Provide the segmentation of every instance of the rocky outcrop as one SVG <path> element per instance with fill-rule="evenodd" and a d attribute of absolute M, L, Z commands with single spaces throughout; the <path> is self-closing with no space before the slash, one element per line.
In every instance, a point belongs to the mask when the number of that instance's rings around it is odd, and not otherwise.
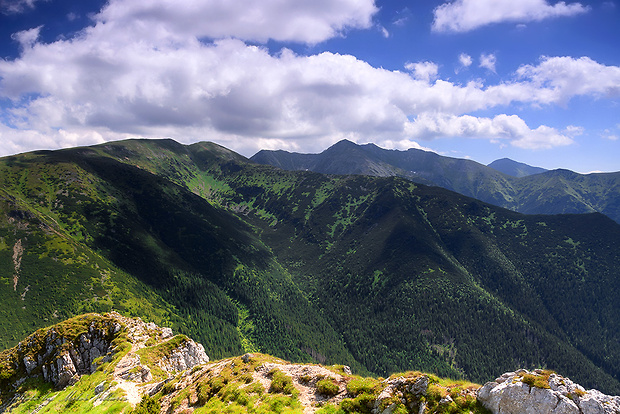
<path fill-rule="evenodd" d="M 195 367 L 195 366 L 209 362 L 209 359 L 202 345 L 193 341 L 193 340 L 188 339 L 181 343 L 177 348 L 173 349 L 171 353 L 161 361 L 160 366 L 167 371 L 181 371 Z"/>
<path fill-rule="evenodd" d="M 109 361 L 114 351 L 112 340 L 122 329 L 121 323 L 112 319 L 94 319 L 83 327 L 76 322 L 77 326 L 64 326 L 39 331 L 17 346 L 17 354 L 21 356 L 17 364 L 21 363 L 27 376 L 41 374 L 45 381 L 53 383 L 58 390 L 77 382 L 80 376 L 94 372 L 99 364 Z M 73 336 L 74 331 L 79 331 L 84 327 L 86 331 Z"/>
<path fill-rule="evenodd" d="M 587 391 L 579 385 L 574 383 L 569 379 L 553 373 L 539 370 L 533 371 L 520 370 L 515 372 L 506 373 L 492 382 L 486 383 L 478 392 L 478 399 L 484 406 L 495 414 L 620 414 L 620 396 L 608 396 L 596 390 Z"/>

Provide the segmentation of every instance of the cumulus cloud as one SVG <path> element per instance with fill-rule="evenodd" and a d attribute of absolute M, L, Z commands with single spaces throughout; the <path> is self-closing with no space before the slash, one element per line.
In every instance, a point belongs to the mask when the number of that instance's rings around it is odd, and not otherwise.
<path fill-rule="evenodd" d="M 514 146 L 527 149 L 544 149 L 572 144 L 573 141 L 568 134 L 563 134 L 555 129 L 542 125 L 534 129 L 529 128 L 524 120 L 515 115 L 500 114 L 493 118 L 477 117 L 467 115 L 459 116 L 444 114 L 422 113 L 407 125 L 406 132 L 412 139 L 432 139 L 438 137 L 456 137 L 479 138 L 493 140 L 507 140 Z"/>
<path fill-rule="evenodd" d="M 430 82 L 436 79 L 438 74 L 438 65 L 432 62 L 426 61 L 425 62 L 407 63 L 405 66 L 406 69 L 412 72 L 415 78 L 426 82 Z"/>
<path fill-rule="evenodd" d="M 460 84 L 438 78 L 437 64 L 421 61 L 407 66 L 411 73 L 376 68 L 352 56 L 327 52 L 303 57 L 285 49 L 273 54 L 266 48 L 248 44 L 239 39 L 227 38 L 206 42 L 199 40 L 196 33 L 175 31 L 176 19 L 166 26 L 163 16 L 147 36 L 135 36 L 143 27 L 144 22 L 134 10 L 143 6 L 126 7 L 135 20 L 105 10 L 96 19 L 97 23 L 73 38 L 47 43 L 38 42 L 36 29 L 15 35 L 24 48 L 17 59 L 0 61 L 0 98 L 10 99 L 0 123 L 1 151 L 27 150 L 39 140 L 49 148 L 74 144 L 80 145 L 130 136 L 171 137 L 183 142 L 213 140 L 248 155 L 261 148 L 320 150 L 340 139 L 413 146 L 417 140 L 456 136 L 497 140 L 528 148 L 545 148 L 572 143 L 571 133 L 544 126 L 531 128 L 516 115 L 501 115 L 491 118 L 473 117 L 470 113 L 519 103 L 529 105 L 564 103 L 575 95 L 619 96 L 620 68 L 601 64 L 587 58 L 544 57 L 536 64 L 519 67 L 511 81 L 487 86 L 478 81 Z M 109 7 L 121 7 L 121 0 L 114 0 Z"/>
<path fill-rule="evenodd" d="M 485 68 L 490 71 L 494 73 L 496 73 L 496 57 L 493 53 L 487 54 L 483 53 L 480 57 L 480 67 Z"/>
<path fill-rule="evenodd" d="M 570 57 L 542 57 L 539 65 L 525 65 L 519 68 L 516 73 L 522 79 L 527 79 L 529 83 L 536 91 L 539 100 L 564 104 L 575 95 L 593 95 L 599 97 L 620 97 L 620 67 L 603 65 L 587 57 L 582 57 L 577 59 Z"/>
<path fill-rule="evenodd" d="M 508 21 L 517 22 L 541 21 L 548 18 L 568 16 L 572 16 L 587 12 L 590 8 L 579 3 L 566 4 L 563 0 L 552 5 L 546 0 L 530 0 L 508 1 L 486 0 L 454 0 L 453 2 L 441 4 L 434 11 L 434 18 L 432 30 L 442 32 L 467 32 L 486 25 Z"/>
<path fill-rule="evenodd" d="M 19 43 L 21 48 L 23 49 L 32 47 L 38 39 L 40 34 L 40 31 L 43 26 L 38 26 L 38 27 L 30 29 L 12 34 L 11 38 Z"/>
<path fill-rule="evenodd" d="M 372 26 L 372 17 L 378 10 L 373 0 L 287 0 L 268 0 L 202 1 L 180 2 L 172 0 L 137 1 L 119 0 L 112 0 L 96 18 L 99 22 L 108 24 L 112 30 L 132 28 L 142 36 L 151 36 L 157 33 L 177 36 L 188 35 L 200 38 L 216 38 L 232 37 L 244 40 L 264 42 L 270 40 L 300 42 L 314 44 L 339 35 L 347 29 L 368 28 Z"/>

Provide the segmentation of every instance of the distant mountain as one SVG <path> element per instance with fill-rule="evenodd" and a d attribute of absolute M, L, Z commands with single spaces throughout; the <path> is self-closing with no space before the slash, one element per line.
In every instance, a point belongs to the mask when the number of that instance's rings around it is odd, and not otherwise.
<path fill-rule="evenodd" d="M 318 154 L 298 154 L 281 151 L 261 151 L 250 158 L 253 162 L 272 165 L 289 170 L 307 170 L 330 174 L 356 174 L 385 177 L 390 176 L 402 177 L 418 183 L 442 187 L 501 207 L 528 214 L 579 214 L 600 211 L 620 224 L 620 172 L 582 175 L 566 170 L 556 170 L 516 177 L 470 160 L 446 157 L 430 152 L 414 149 L 403 151 L 382 149 L 373 144 L 360 145 L 344 140 Z M 533 171 L 519 163 L 501 161 L 500 165 L 511 165 L 518 170 Z"/>
<path fill-rule="evenodd" d="M 506 158 L 501 158 L 503 159 L 495 160 L 487 166 L 505 174 L 518 178 L 536 174 L 544 173 L 549 170 L 539 167 L 535 167 Z"/>
<path fill-rule="evenodd" d="M 555 369 L 586 386 L 619 395 L 620 389 L 620 225 L 602 214 L 568 215 L 522 215 L 441 188 L 417 184 L 403 178 L 321 174 L 307 171 L 288 171 L 255 163 L 211 142 L 185 146 L 170 140 L 130 140 L 80 148 L 29 153 L 0 159 L 0 347 L 11 347 L 33 330 L 85 312 L 117 311 L 169 326 L 202 342 L 208 355 L 216 359 L 248 352 L 264 352 L 294 361 L 348 364 L 353 371 L 386 376 L 397 371 L 418 370 L 483 382 L 520 367 Z M 489 167 L 433 155 L 428 164 L 442 170 L 461 168 L 449 177 L 459 183 L 458 175 L 476 174 Z M 570 172 L 554 171 L 548 178 L 549 190 L 579 179 Z M 387 160 L 400 154 L 366 146 L 359 151 L 376 151 Z M 0 366 L 0 382 L 10 374 Z M 511 178 L 491 169 L 498 177 Z"/>

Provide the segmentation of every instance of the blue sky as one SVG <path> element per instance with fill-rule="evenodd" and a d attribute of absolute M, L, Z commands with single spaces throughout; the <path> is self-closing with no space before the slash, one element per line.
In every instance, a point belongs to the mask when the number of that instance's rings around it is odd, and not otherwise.
<path fill-rule="evenodd" d="M 561 2 L 553 0 L 313 0 L 199 0 L 179 2 L 171 0 L 122 0 L 100 1 L 62 0 L 0 0 L 0 151 L 0 155 L 91 144 L 132 137 L 171 138 L 184 143 L 212 140 L 249 157 L 261 149 L 281 149 L 300 152 L 319 152 L 343 138 L 393 149 L 421 148 L 486 164 L 504 157 L 551 169 L 566 168 L 581 172 L 620 170 L 620 4 L 617 0 Z"/>

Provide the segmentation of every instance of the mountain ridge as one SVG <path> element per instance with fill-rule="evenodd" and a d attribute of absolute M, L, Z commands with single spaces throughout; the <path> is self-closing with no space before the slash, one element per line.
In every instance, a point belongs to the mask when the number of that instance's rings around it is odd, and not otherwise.
<path fill-rule="evenodd" d="M 413 148 L 406 151 L 382 149 L 373 144 L 359 145 L 349 141 L 343 140 L 319 154 L 300 154 L 263 150 L 251 157 L 252 161 L 290 170 L 306 169 L 329 174 L 358 174 L 374 176 L 397 176 L 422 184 L 438 186 L 502 207 L 528 214 L 577 214 L 598 211 L 620 223 L 620 172 L 610 173 L 594 173 L 585 175 L 566 170 L 541 171 L 521 163 L 511 161 L 507 171 L 517 175 L 513 176 L 470 160 L 447 157 Z M 286 158 L 286 163 L 279 162 L 280 158 Z"/>

